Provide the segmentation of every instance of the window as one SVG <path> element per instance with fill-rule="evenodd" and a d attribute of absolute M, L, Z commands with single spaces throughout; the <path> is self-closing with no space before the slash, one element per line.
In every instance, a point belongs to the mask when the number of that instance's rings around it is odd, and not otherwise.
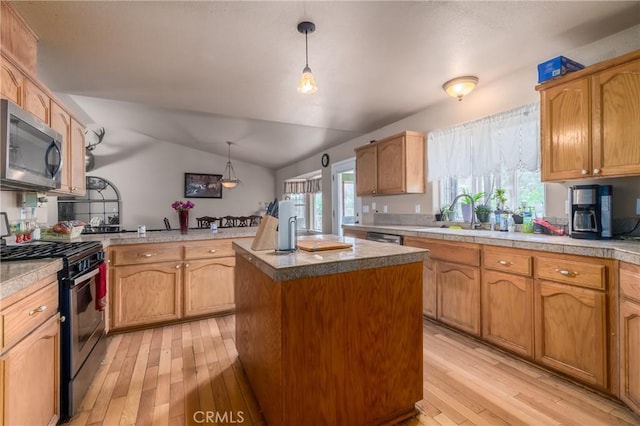
<path fill-rule="evenodd" d="M 285 187 L 284 189 L 285 197 L 293 201 L 295 210 L 298 230 L 309 230 L 322 231 L 322 203 L 321 178 L 317 176 L 309 179 L 298 179 L 284 182 Z"/>
<path fill-rule="evenodd" d="M 508 207 L 513 211 L 524 204 L 531 207 L 544 202 L 544 186 L 540 180 L 539 159 L 539 104 L 533 104 L 446 129 L 429 132 L 428 140 L 429 181 L 439 181 L 441 206 L 448 206 L 458 194 L 465 192 L 470 194 L 485 193 L 480 202 L 495 208 L 495 203 L 491 198 L 497 188 L 505 189 Z"/>

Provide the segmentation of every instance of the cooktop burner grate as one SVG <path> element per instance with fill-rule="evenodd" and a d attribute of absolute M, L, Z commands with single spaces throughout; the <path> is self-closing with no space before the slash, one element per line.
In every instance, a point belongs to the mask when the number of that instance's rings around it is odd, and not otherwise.
<path fill-rule="evenodd" d="M 0 261 L 12 261 L 34 259 L 57 258 L 65 258 L 69 259 L 95 252 L 102 250 L 102 244 L 99 242 L 34 242 L 29 244 L 4 246 L 0 247 Z"/>

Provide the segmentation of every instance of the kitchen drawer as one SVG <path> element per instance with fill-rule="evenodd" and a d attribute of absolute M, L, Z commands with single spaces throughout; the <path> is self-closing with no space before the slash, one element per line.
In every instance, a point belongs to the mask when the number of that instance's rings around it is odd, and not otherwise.
<path fill-rule="evenodd" d="M 620 296 L 633 300 L 640 303 L 640 266 L 624 263 L 620 263 L 619 274 L 619 286 Z"/>
<path fill-rule="evenodd" d="M 110 258 L 112 266 L 117 266 L 137 264 L 143 264 L 173 261 L 177 261 L 181 260 L 182 243 L 163 243 L 161 244 L 144 244 L 112 247 L 110 253 Z"/>
<path fill-rule="evenodd" d="M 184 249 L 184 260 L 214 258 L 235 256 L 235 252 L 232 247 L 232 239 L 222 239 L 216 240 L 201 241 L 185 244 Z"/>
<path fill-rule="evenodd" d="M 536 277 L 538 278 L 585 287 L 606 290 L 606 266 L 592 258 L 590 262 L 552 257 L 536 257 L 535 264 L 535 269 Z"/>
<path fill-rule="evenodd" d="M 492 269 L 505 272 L 527 276 L 532 276 L 532 256 L 510 249 L 487 247 L 483 247 L 483 255 L 482 266 L 487 269 Z"/>
<path fill-rule="evenodd" d="M 6 308 L 4 306 L 0 314 L 0 321 L 2 332 L 0 335 L 0 349 L 4 352 L 24 337 L 43 323 L 58 311 L 58 283 L 56 279 L 41 289 L 27 296 Z"/>
<path fill-rule="evenodd" d="M 427 239 L 423 238 L 405 237 L 404 243 L 414 247 L 425 248 L 429 250 L 429 258 L 435 260 L 443 260 L 449 262 L 474 266 L 480 266 L 480 249 L 477 244 L 454 242 L 444 242 L 440 240 Z"/>

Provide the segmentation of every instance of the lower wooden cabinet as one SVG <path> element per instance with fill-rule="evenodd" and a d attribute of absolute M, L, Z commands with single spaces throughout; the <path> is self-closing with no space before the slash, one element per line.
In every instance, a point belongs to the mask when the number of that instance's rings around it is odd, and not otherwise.
<path fill-rule="evenodd" d="M 526 357 L 533 358 L 534 337 L 533 322 L 533 282 L 531 278 L 495 271 L 483 270 L 482 275 L 482 336 L 485 340 Z"/>
<path fill-rule="evenodd" d="M 437 317 L 440 321 L 472 334 L 480 336 L 480 277 L 479 268 L 465 265 L 436 261 L 437 301 Z"/>
<path fill-rule="evenodd" d="M 366 236 L 367 232 L 362 230 L 343 229 L 343 236 L 347 237 L 351 237 L 361 239 L 366 239 Z"/>
<path fill-rule="evenodd" d="M 0 357 L 0 415 L 0 424 L 11 425 L 56 425 L 59 418 L 59 369 L 60 337 L 59 316 L 56 314 L 49 319 L 15 346 Z"/>
<path fill-rule="evenodd" d="M 113 329 L 147 325 L 179 319 L 181 315 L 182 275 L 182 262 L 166 262 L 168 263 L 149 264 L 115 267 L 110 270 L 110 311 L 111 325 Z"/>
<path fill-rule="evenodd" d="M 110 288 L 110 301 L 109 308 L 110 330 L 116 330 L 148 326 L 235 310 L 234 297 L 235 255 L 232 246 L 232 239 L 213 239 L 211 240 L 196 240 L 177 244 L 173 242 L 113 246 L 109 248 L 110 272 L 109 276 Z"/>
<path fill-rule="evenodd" d="M 619 341 L 620 353 L 620 397 L 631 409 L 640 415 L 640 267 L 629 264 L 621 263 L 619 271 L 620 283 Z"/>
<path fill-rule="evenodd" d="M 228 311 L 234 309 L 234 280 L 235 258 L 230 257 L 207 260 L 193 260 L 184 263 L 184 316 L 189 317 Z"/>
<path fill-rule="evenodd" d="M 538 362 L 598 387 L 607 388 L 607 370 L 606 299 L 605 294 L 599 291 L 541 280 L 535 284 L 535 357 Z"/>
<path fill-rule="evenodd" d="M 436 273 L 433 260 L 427 260 L 423 262 L 423 314 L 432 318 L 437 318 L 437 290 Z"/>

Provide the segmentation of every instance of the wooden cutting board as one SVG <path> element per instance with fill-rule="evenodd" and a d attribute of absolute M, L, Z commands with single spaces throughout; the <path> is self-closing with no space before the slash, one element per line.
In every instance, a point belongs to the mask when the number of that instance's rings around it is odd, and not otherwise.
<path fill-rule="evenodd" d="M 319 240 L 301 240 L 297 242 L 297 247 L 303 250 L 312 252 L 315 251 L 321 251 L 339 249 L 351 248 L 353 244 L 349 243 L 345 243 L 337 241 Z"/>

